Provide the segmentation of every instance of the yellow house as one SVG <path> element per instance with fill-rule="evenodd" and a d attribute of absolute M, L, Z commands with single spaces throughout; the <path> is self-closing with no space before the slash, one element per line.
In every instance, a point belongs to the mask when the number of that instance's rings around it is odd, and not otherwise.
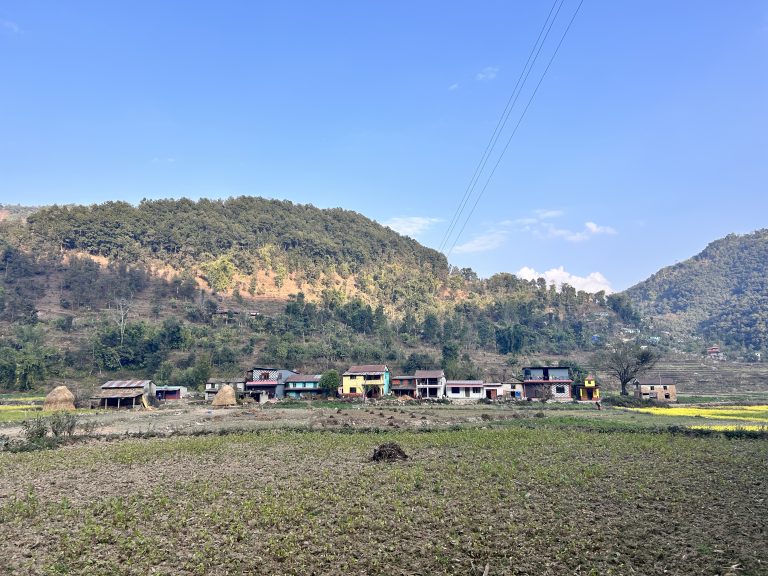
<path fill-rule="evenodd" d="M 361 365 L 357 366 L 351 366 L 342 376 L 342 388 L 341 395 L 344 397 L 361 397 L 365 396 L 372 398 L 383 396 L 389 394 L 390 388 L 390 373 L 386 365 Z"/>
<path fill-rule="evenodd" d="M 586 377 L 583 384 L 578 386 L 578 393 L 576 399 L 579 401 L 588 401 L 595 402 L 600 400 L 600 390 L 594 375 L 590 373 Z"/>

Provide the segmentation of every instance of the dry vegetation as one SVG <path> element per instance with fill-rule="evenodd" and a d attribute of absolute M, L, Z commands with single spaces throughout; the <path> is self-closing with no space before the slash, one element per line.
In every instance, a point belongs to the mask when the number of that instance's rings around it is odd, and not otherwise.
<path fill-rule="evenodd" d="M 648 431 L 624 423 L 644 416 L 617 412 L 615 420 L 567 417 L 554 410 L 541 419 L 531 410 L 519 419 L 499 420 L 489 415 L 471 428 L 424 431 L 360 432 L 273 430 L 221 436 L 159 438 L 70 446 L 55 451 L 0 455 L 0 574 L 184 574 L 465 574 L 581 574 L 764 574 L 768 569 L 768 549 L 764 546 L 768 521 L 768 446 L 764 440 L 718 436 L 696 437 Z M 374 448 L 389 440 L 399 443 L 409 459 L 388 463 L 370 461 Z M 387 420 L 389 412 L 367 415 Z"/>

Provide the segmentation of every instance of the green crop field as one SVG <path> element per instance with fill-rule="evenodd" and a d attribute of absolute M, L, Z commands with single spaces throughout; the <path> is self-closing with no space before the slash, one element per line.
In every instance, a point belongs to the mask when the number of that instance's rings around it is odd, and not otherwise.
<path fill-rule="evenodd" d="M 420 574 L 724 574 L 755 575 L 768 573 L 768 442 L 759 438 L 728 438 L 719 433 L 701 437 L 648 430 L 631 424 L 632 415 L 621 414 L 625 421 L 559 416 L 492 422 L 483 427 L 417 432 L 362 433 L 280 431 L 94 443 L 31 453 L 0 453 L 0 573 L 61 575 Z M 404 462 L 378 463 L 369 461 L 374 447 L 386 441 L 397 441 L 409 456 Z"/>

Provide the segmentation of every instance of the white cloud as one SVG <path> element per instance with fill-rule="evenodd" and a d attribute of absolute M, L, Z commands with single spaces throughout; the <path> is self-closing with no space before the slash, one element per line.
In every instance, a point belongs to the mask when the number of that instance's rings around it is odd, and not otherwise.
<path fill-rule="evenodd" d="M 13 33 L 20 33 L 21 29 L 17 23 L 8 20 L 0 19 L 0 30 L 1 30 Z"/>
<path fill-rule="evenodd" d="M 507 238 L 508 231 L 500 229 L 496 229 L 487 233 L 476 236 L 471 240 L 454 248 L 453 252 L 461 254 L 470 253 L 483 252 L 493 250 L 501 246 Z"/>
<path fill-rule="evenodd" d="M 586 229 L 592 234 L 603 234 L 612 235 L 616 234 L 616 230 L 608 226 L 600 226 L 592 222 L 586 222 L 585 225 Z"/>
<path fill-rule="evenodd" d="M 615 229 L 609 226 L 602 226 L 590 221 L 586 222 L 582 230 L 574 230 L 559 226 L 550 221 L 559 218 L 565 214 L 562 210 L 542 209 L 533 210 L 534 216 L 515 219 L 512 223 L 518 231 L 530 233 L 540 238 L 558 238 L 573 243 L 582 242 L 599 235 L 613 235 L 617 233 Z"/>
<path fill-rule="evenodd" d="M 561 210 L 536 209 L 538 210 L 534 210 L 534 214 L 541 219 L 550 219 L 557 218 L 563 215 L 565 213 Z"/>
<path fill-rule="evenodd" d="M 451 85 L 448 88 L 449 91 L 454 91 L 458 89 L 460 85 L 458 84 L 460 83 L 455 83 Z"/>
<path fill-rule="evenodd" d="M 554 283 L 559 289 L 564 282 L 578 290 L 594 293 L 603 290 L 608 294 L 613 292 L 610 283 L 604 275 L 599 272 L 593 272 L 584 277 L 574 275 L 566 271 L 562 266 L 541 273 L 530 267 L 523 267 L 515 274 L 519 277 L 526 280 L 535 280 L 541 277 L 545 279 L 548 285 Z"/>
<path fill-rule="evenodd" d="M 481 71 L 476 74 L 475 78 L 477 81 L 492 80 L 496 78 L 499 68 L 492 66 L 488 66 Z"/>
<path fill-rule="evenodd" d="M 415 237 L 426 231 L 435 224 L 441 221 L 441 219 L 428 217 L 414 216 L 408 217 L 394 217 L 383 223 L 384 225 L 401 234 L 412 237 Z"/>

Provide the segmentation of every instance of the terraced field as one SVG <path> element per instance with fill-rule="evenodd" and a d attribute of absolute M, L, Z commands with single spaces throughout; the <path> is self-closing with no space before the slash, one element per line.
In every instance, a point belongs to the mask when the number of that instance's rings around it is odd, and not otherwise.
<path fill-rule="evenodd" d="M 360 432 L 268 430 L 239 434 L 98 442 L 43 452 L 0 455 L 0 573 L 45 575 L 436 574 L 646 574 L 768 574 L 768 443 L 760 439 L 678 435 L 646 428 L 661 417 L 616 411 L 593 418 L 551 410 L 538 417 L 486 421 L 473 427 L 425 431 Z M 410 458 L 394 463 L 375 463 L 368 460 L 375 446 L 386 441 L 398 441 Z"/>

